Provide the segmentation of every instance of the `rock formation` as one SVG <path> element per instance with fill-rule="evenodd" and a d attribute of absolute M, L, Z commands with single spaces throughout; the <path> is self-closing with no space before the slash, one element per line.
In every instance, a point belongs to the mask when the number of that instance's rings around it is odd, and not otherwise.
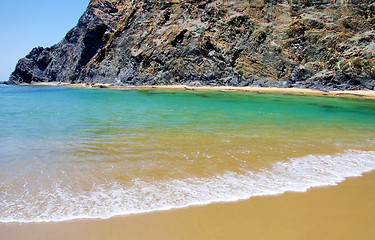
<path fill-rule="evenodd" d="M 63 40 L 50 48 L 36 47 L 24 58 L 19 61 L 9 80 L 9 84 L 40 82 L 97 83 L 107 83 L 117 85 L 164 85 L 168 84 L 209 85 L 300 87 L 325 90 L 340 89 L 375 89 L 375 0 L 179 0 L 92 0 L 75 28 L 68 32 Z"/>

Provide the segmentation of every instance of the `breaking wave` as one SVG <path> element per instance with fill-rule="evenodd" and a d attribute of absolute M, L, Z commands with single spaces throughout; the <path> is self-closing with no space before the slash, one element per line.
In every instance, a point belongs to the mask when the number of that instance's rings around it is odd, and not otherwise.
<path fill-rule="evenodd" d="M 94 185 L 88 189 L 77 190 L 76 188 L 56 184 L 53 188 L 37 191 L 29 191 L 27 181 L 23 186 L 21 193 L 16 194 L 9 191 L 2 191 L 0 198 L 0 222 L 45 222 L 95 218 L 104 219 L 116 216 L 180 208 L 196 205 L 202 205 L 217 202 L 226 202 L 247 199 L 258 196 L 282 194 L 288 191 L 304 192 L 313 187 L 336 185 L 349 177 L 360 176 L 364 173 L 375 169 L 375 151 L 359 151 L 349 150 L 344 153 L 333 155 L 310 155 L 300 158 L 291 159 L 286 162 L 278 162 L 268 169 L 260 169 L 256 171 L 247 171 L 240 173 L 228 172 L 208 178 L 201 178 L 197 177 L 164 181 L 146 182 L 140 179 L 134 179 L 130 186 L 114 182 L 108 182 L 104 184 Z"/>

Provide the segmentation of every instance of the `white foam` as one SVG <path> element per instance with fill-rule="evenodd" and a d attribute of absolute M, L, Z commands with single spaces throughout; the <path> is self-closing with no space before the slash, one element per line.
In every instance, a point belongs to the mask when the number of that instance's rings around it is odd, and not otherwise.
<path fill-rule="evenodd" d="M 235 201 L 256 196 L 281 194 L 287 191 L 303 192 L 313 187 L 335 185 L 348 177 L 362 176 L 361 174 L 375 169 L 375 151 L 348 151 L 342 154 L 318 156 L 311 155 L 291 160 L 287 162 L 278 162 L 270 169 L 262 169 L 256 172 L 247 172 L 240 174 L 233 172 L 229 172 L 210 178 L 192 178 L 169 181 L 146 182 L 139 179 L 133 179 L 133 186 L 127 187 L 118 183 L 109 183 L 93 186 L 91 190 L 81 191 L 73 191 L 68 187 L 64 187 L 60 184 L 55 185 L 53 191 L 43 190 L 34 195 L 28 191 L 27 185 L 20 196 L 13 196 L 6 192 L 1 193 L 0 200 L 0 222 L 43 222 L 93 218 L 109 218 L 115 216 L 149 212 L 219 202 Z"/>

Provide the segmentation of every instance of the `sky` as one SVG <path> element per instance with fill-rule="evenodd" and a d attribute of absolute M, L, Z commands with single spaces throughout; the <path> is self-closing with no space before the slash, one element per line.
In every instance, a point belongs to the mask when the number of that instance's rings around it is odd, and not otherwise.
<path fill-rule="evenodd" d="M 17 0 L 13 1 L 2 1 L 0 8 L 0 81 L 7 81 L 11 73 L 14 69 L 19 59 L 27 55 L 36 46 L 49 47 L 57 43 L 63 39 L 66 33 L 76 25 L 80 17 L 84 12 L 89 4 L 90 0 L 66 0 L 62 1 L 50 0 Z"/>

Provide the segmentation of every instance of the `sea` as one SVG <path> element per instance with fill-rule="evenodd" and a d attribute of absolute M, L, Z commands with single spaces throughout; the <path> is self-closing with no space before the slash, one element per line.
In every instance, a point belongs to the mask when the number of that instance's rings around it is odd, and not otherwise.
<path fill-rule="evenodd" d="M 0 223 L 54 222 L 81 219 L 105 219 L 113 217 L 223 202 L 237 201 L 257 196 L 276 195 L 291 191 L 304 192 L 311 188 L 335 185 L 350 177 L 360 176 L 364 173 L 375 170 L 375 99 L 224 91 L 94 89 L 50 86 L 16 86 L 0 85 Z"/>

